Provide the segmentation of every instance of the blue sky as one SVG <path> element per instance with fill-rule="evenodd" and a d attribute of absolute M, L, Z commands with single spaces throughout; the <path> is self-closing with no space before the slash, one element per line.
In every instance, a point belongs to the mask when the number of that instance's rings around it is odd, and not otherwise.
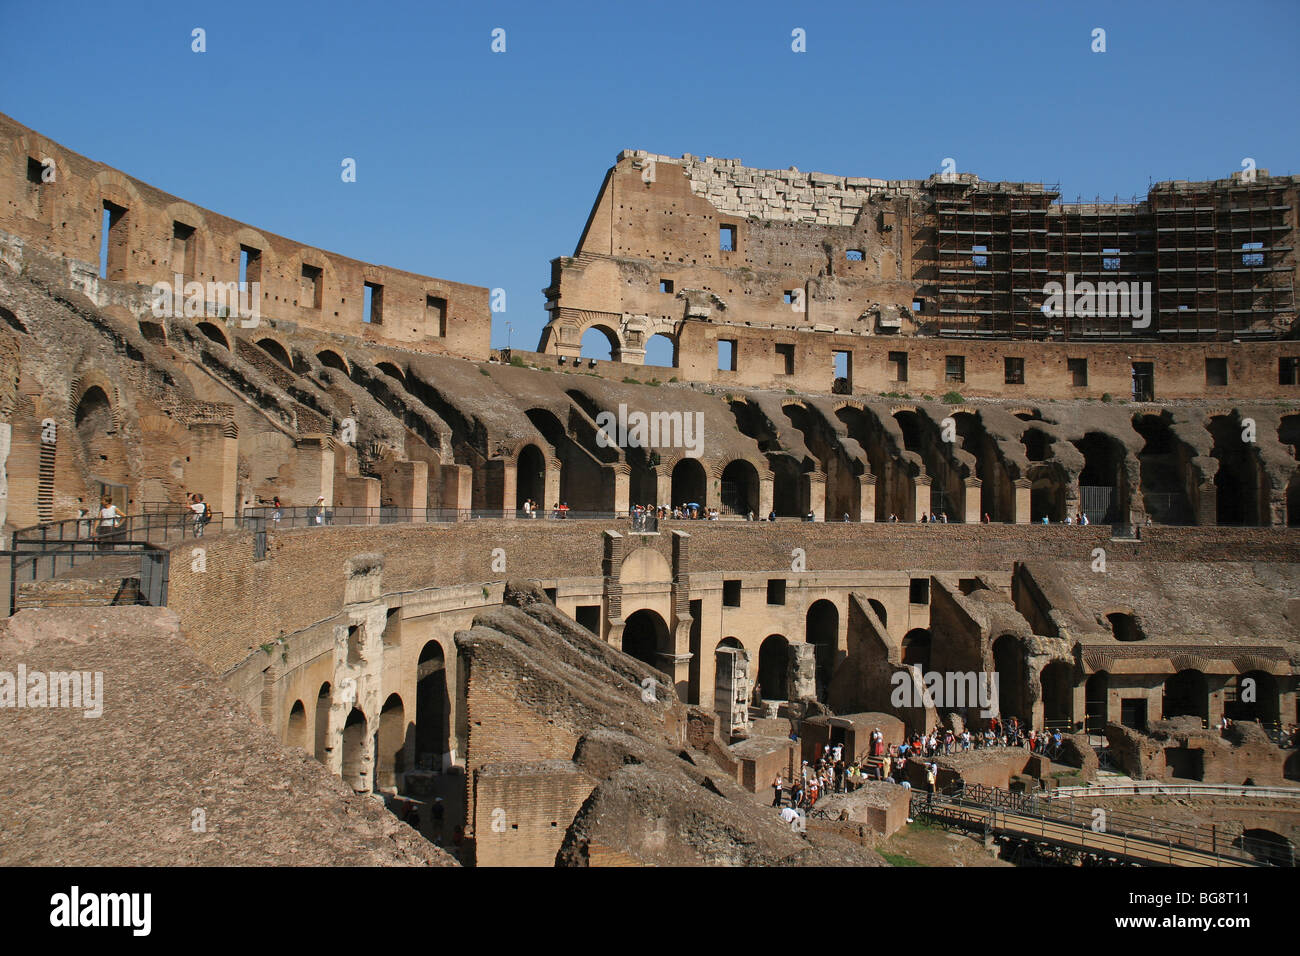
<path fill-rule="evenodd" d="M 572 253 L 605 171 L 621 148 L 742 158 L 747 165 L 888 178 L 924 178 L 949 158 L 983 178 L 1060 183 L 1065 198 L 1143 194 L 1151 180 L 1225 178 L 1247 157 L 1276 174 L 1299 173 L 1299 0 L 1262 0 L 1246 6 L 1204 2 L 996 2 L 717 3 L 253 3 L 26 4 L 0 0 L 0 109 L 67 146 L 198 204 L 320 248 L 408 270 L 506 290 L 507 311 L 494 317 L 493 345 L 511 343 L 534 348 L 545 319 L 542 294 L 552 257 Z M 357 160 L 357 182 L 342 183 L 339 165 L 346 156 Z M 191 52 L 191 30 L 205 29 L 207 52 Z M 493 28 L 505 29 L 506 52 L 491 52 Z M 791 51 L 793 29 L 806 30 L 806 53 Z M 1106 53 L 1091 52 L 1095 28 L 1105 29 Z"/>

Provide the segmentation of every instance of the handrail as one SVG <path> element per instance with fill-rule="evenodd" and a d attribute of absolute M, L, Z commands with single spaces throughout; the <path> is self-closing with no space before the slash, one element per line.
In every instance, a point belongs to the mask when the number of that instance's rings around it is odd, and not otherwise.
<path fill-rule="evenodd" d="M 1170 784 L 1158 783 L 1144 784 L 1136 782 L 1130 784 L 1110 784 L 1094 786 L 1081 786 L 1059 787 L 1043 794 L 1043 798 L 1050 801 L 1086 796 L 1096 798 L 1114 796 L 1234 796 L 1300 800 L 1300 787 L 1248 786 L 1221 784 Z"/>

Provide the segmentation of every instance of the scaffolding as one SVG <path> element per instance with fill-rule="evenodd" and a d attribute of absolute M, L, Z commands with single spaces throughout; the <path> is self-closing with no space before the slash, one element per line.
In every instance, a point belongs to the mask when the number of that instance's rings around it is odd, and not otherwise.
<path fill-rule="evenodd" d="M 1083 340 L 1157 339 L 1176 340 L 1279 338 L 1295 320 L 1295 265 L 1290 176 L 1271 181 L 1261 170 L 1261 180 L 1156 184 L 1145 199 L 1061 203 L 1058 187 L 1035 184 L 934 183 L 938 330 L 943 336 Z M 1092 309 L 1046 311 L 1047 283 L 1067 281 L 1114 296 L 1094 300 Z M 1129 308 L 1115 310 L 1118 300 Z"/>

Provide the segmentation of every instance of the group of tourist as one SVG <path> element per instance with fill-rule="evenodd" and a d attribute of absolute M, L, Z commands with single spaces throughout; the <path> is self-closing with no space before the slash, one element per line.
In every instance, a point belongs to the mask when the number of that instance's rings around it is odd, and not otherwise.
<path fill-rule="evenodd" d="M 829 794 L 852 793 L 869 780 L 888 782 L 910 787 L 906 769 L 908 758 L 925 759 L 927 791 L 933 795 L 939 766 L 929 758 L 966 751 L 997 747 L 1023 747 L 1054 760 L 1059 756 L 1063 741 L 1061 731 L 1026 730 L 1016 716 L 1004 720 L 994 717 L 982 732 L 963 729 L 959 734 L 950 728 L 939 728 L 924 734 L 914 732 L 899 743 L 886 743 L 879 727 L 871 732 L 867 757 L 860 759 L 845 756 L 843 743 L 825 744 L 813 761 L 803 760 L 798 778 L 787 782 L 779 773 L 773 781 L 773 807 L 808 811 Z"/>

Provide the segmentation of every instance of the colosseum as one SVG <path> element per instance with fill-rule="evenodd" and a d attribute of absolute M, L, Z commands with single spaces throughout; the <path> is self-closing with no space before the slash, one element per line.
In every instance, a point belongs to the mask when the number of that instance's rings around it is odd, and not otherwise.
<path fill-rule="evenodd" d="M 623 151 L 604 177 L 573 255 L 553 259 L 538 349 L 492 349 L 491 289 L 362 262 L 278 236 L 167 194 L 0 115 L 0 505 L 9 609 L 0 627 L 0 716 L 13 783 L 0 802 L 0 862 L 33 864 L 760 865 L 885 866 L 924 851 L 903 841 L 918 817 L 960 830 L 970 808 L 1000 807 L 966 848 L 972 861 L 1211 866 L 1294 865 L 1300 822 L 1297 674 L 1300 666 L 1300 348 L 1297 179 L 1255 171 L 1212 182 L 1158 182 L 1132 203 L 1065 203 L 1056 188 L 948 172 L 906 181 L 745 167 L 739 160 Z M 653 336 L 671 343 L 671 369 L 644 364 Z M 583 349 L 593 330 L 610 357 Z"/>

